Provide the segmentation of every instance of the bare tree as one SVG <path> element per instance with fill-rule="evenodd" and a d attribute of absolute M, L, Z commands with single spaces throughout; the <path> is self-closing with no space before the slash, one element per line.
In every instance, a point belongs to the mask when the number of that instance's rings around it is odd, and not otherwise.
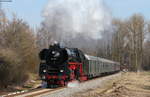
<path fill-rule="evenodd" d="M 134 15 L 129 18 L 130 19 L 124 20 L 114 19 L 113 23 L 114 27 L 114 31 L 115 31 L 112 43 L 112 46 L 113 50 L 112 55 L 113 59 L 118 61 L 122 64 L 129 64 L 131 70 L 137 70 L 141 69 L 141 66 L 143 62 L 143 45 L 144 41 L 145 25 L 145 21 L 143 16 L 139 14 L 134 14 Z"/>
<path fill-rule="evenodd" d="M 145 21 L 143 16 L 139 14 L 134 14 L 128 21 L 126 27 L 127 25 L 128 33 L 130 37 L 129 40 L 130 38 L 130 44 L 131 42 L 130 46 L 131 52 L 130 50 L 131 56 L 132 61 L 133 59 L 132 63 L 134 67 L 132 67 L 136 69 L 134 70 L 138 70 L 141 69 L 142 62 L 143 56 L 143 43 L 144 39 L 145 25 Z"/>
<path fill-rule="evenodd" d="M 3 12 L 3 14 L 0 14 L 3 17 L 0 17 L 0 18 L 2 21 L 0 23 L 0 77 L 1 75 L 0 82 L 0 87 L 5 87 L 5 89 L 8 85 L 17 84 L 21 84 L 25 82 L 27 80 L 29 73 L 34 72 L 37 67 L 38 61 L 37 53 L 37 49 L 35 41 L 35 38 L 33 34 L 33 30 L 22 20 L 15 17 L 10 21 L 9 19 L 8 21 L 6 17 Z"/>

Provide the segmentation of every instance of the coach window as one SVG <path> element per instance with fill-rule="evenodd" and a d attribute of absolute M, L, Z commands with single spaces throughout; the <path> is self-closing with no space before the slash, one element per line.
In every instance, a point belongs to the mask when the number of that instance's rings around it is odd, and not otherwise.
<path fill-rule="evenodd" d="M 91 68 L 92 70 L 91 66 L 92 62 L 90 59 L 89 63 L 90 62 L 89 68 L 90 66 L 90 72 L 92 72 Z"/>
<path fill-rule="evenodd" d="M 96 69 L 96 73 L 98 69 L 97 66 L 97 61 L 94 62 L 96 62 L 96 68 L 95 66 Z"/>
<path fill-rule="evenodd" d="M 98 60 L 98 72 L 100 71 L 99 68 L 100 70 L 100 65 Z"/>

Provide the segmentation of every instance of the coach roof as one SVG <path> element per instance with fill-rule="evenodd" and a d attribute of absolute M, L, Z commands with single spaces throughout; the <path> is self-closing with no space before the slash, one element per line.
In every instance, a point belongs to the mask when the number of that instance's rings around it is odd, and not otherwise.
<path fill-rule="evenodd" d="M 104 62 L 111 63 L 115 63 L 115 62 L 110 60 L 98 57 L 92 56 L 85 54 L 86 59 L 89 60 L 94 60 Z"/>

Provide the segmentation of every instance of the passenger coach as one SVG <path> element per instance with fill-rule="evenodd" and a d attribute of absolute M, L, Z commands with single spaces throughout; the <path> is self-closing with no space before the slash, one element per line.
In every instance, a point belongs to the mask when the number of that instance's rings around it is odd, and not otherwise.
<path fill-rule="evenodd" d="M 86 59 L 85 64 L 83 64 L 83 72 L 90 78 L 102 75 L 103 74 L 112 73 L 116 73 L 114 72 L 120 71 L 120 64 L 117 62 L 111 61 L 103 58 L 87 55 L 85 55 Z"/>

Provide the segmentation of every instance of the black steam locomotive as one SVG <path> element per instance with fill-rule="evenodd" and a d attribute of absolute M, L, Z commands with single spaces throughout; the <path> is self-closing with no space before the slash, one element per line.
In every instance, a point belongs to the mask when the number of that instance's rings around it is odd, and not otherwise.
<path fill-rule="evenodd" d="M 102 74 L 106 73 L 110 73 L 120 71 L 120 64 L 116 62 L 101 58 L 87 55 L 85 54 L 80 50 L 76 48 L 72 48 L 62 47 L 58 44 L 53 44 L 55 45 L 49 45 L 51 46 L 47 49 L 43 49 L 39 54 L 41 61 L 39 69 L 39 75 L 43 81 L 47 82 L 48 87 L 59 86 L 64 86 L 70 81 L 75 80 L 84 81 L 94 77 L 100 76 Z"/>

